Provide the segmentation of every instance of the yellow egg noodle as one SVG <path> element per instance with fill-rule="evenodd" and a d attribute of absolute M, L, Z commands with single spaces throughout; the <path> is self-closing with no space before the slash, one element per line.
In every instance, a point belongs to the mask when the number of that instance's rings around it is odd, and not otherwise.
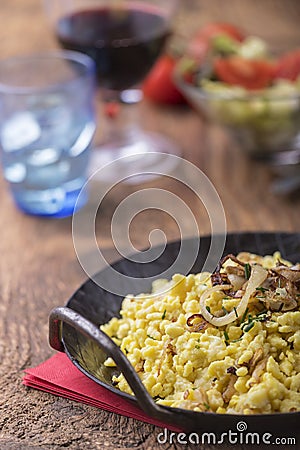
<path fill-rule="evenodd" d="M 236 255 L 226 255 L 213 274 L 206 272 L 186 276 L 175 274 L 171 281 L 161 280 L 154 282 L 152 295 L 141 294 L 136 296 L 129 295 L 123 300 L 120 319 L 115 317 L 101 327 L 120 347 L 136 370 L 146 388 L 158 404 L 198 411 L 237 414 L 255 414 L 300 411 L 300 264 L 295 265 L 282 259 L 279 252 L 266 256 L 260 256 L 244 252 Z M 113 380 L 121 391 L 132 393 L 124 377 L 122 373 Z M 104 365 L 115 366 L 114 361 L 108 357 Z"/>

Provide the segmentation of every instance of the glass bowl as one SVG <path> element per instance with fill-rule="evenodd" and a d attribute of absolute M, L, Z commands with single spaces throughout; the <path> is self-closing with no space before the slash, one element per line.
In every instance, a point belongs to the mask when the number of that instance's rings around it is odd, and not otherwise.
<path fill-rule="evenodd" d="M 256 158 L 275 161 L 280 155 L 280 160 L 284 162 L 284 155 L 297 148 L 297 135 L 299 147 L 300 127 L 300 86 L 293 85 L 285 80 L 280 80 L 280 89 L 270 88 L 260 91 L 246 91 L 238 86 L 226 88 L 226 85 L 199 78 L 199 87 L 185 80 L 185 63 L 181 60 L 177 65 L 174 72 L 174 82 L 190 104 L 211 122 L 221 125 L 227 129 L 243 150 L 248 154 Z"/>

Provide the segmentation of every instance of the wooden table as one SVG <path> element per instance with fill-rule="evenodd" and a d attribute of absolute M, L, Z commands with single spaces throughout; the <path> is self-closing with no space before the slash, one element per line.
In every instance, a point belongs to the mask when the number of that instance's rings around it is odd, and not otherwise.
<path fill-rule="evenodd" d="M 152 426 L 26 388 L 21 384 L 23 369 L 39 364 L 54 353 L 48 345 L 48 314 L 53 307 L 63 304 L 85 278 L 74 251 L 71 230 L 71 219 L 49 220 L 22 215 L 16 208 L 1 178 L 0 230 L 0 411 L 0 450 L 17 449 L 52 449 L 61 448 L 93 450 L 104 448 L 164 448 L 157 444 L 156 437 L 160 430 Z M 141 107 L 143 122 L 150 129 L 161 131 L 178 142 L 182 150 L 182 156 L 197 165 L 210 179 L 218 191 L 226 213 L 228 231 L 261 230 L 300 231 L 299 197 L 286 198 L 274 195 L 269 188 L 272 175 L 266 167 L 257 162 L 250 161 L 221 129 L 207 126 L 195 112 L 187 108 L 158 107 L 144 101 Z M 181 34 L 187 34 L 207 21 L 216 20 L 231 21 L 269 40 L 277 46 L 295 46 L 300 44 L 299 22 L 300 2 L 291 0 L 231 0 L 230 4 L 221 0 L 185 0 L 176 25 Z M 0 58 L 57 47 L 38 0 L 2 0 L 0 12 Z M 147 245 L 148 235 L 152 228 L 163 228 L 170 240 L 178 237 L 178 229 L 167 215 L 147 213 L 137 217 L 133 230 L 133 242 L 138 248 Z M 134 185 L 124 192 L 117 191 L 113 198 L 103 204 L 100 214 L 101 246 L 108 254 L 111 248 L 110 217 L 121 198 L 142 188 Z M 208 220 L 202 222 L 202 214 L 189 191 L 173 186 L 173 191 L 192 207 L 203 234 L 210 231 Z"/>

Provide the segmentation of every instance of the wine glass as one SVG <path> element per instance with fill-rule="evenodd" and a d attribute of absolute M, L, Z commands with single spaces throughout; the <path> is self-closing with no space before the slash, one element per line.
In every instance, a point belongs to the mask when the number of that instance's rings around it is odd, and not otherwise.
<path fill-rule="evenodd" d="M 126 121 L 122 115 L 120 106 L 129 93 L 138 92 L 129 90 L 135 88 L 145 78 L 164 48 L 166 42 L 171 33 L 171 23 L 179 0 L 139 0 L 135 1 L 121 0 L 44 0 L 46 9 L 53 25 L 58 42 L 63 48 L 83 52 L 92 57 L 96 64 L 98 83 L 107 114 L 108 126 L 108 134 L 105 140 L 93 149 L 90 167 L 90 174 L 105 165 L 121 158 L 119 165 L 114 164 L 114 173 L 105 172 L 107 177 L 119 179 L 120 175 L 124 178 L 131 173 L 133 163 L 137 173 L 153 172 L 158 168 L 166 173 L 172 167 L 167 167 L 173 159 L 164 159 L 164 154 L 178 154 L 179 151 L 174 142 L 159 134 L 147 132 L 140 127 L 132 114 L 127 114 Z"/>

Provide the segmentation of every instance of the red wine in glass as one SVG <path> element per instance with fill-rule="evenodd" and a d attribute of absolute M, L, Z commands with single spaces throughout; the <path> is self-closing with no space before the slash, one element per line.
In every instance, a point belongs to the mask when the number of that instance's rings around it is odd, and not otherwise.
<path fill-rule="evenodd" d="M 99 84 L 104 88 L 117 91 L 121 91 L 129 88 L 142 81 L 158 57 L 170 33 L 168 22 L 159 9 L 152 5 L 136 6 L 132 4 L 115 7 L 100 7 L 93 9 L 84 9 L 71 13 L 60 18 L 56 26 L 56 34 L 61 46 L 67 49 L 83 52 L 92 57 L 96 63 Z"/>
<path fill-rule="evenodd" d="M 104 123 L 103 140 L 93 148 L 89 172 L 92 176 L 99 168 L 105 167 L 105 171 L 99 170 L 99 180 L 116 181 L 120 176 L 129 178 L 134 170 L 136 182 L 140 182 L 144 178 L 149 180 L 149 171 L 153 174 L 152 178 L 157 178 L 155 171 L 171 172 L 175 164 L 166 159 L 165 154 L 180 154 L 180 150 L 174 142 L 163 135 L 145 130 L 140 126 L 142 115 L 134 117 L 135 101 L 128 101 L 133 105 L 120 108 L 125 100 L 124 94 L 134 92 L 134 88 L 145 78 L 163 50 L 167 39 L 170 35 L 174 17 L 178 4 L 177 0 L 44 0 L 45 9 L 53 25 L 59 44 L 66 49 L 82 52 L 92 57 L 96 64 L 100 93 L 104 107 L 102 111 L 107 114 Z M 109 104 L 118 105 L 118 114 L 111 116 L 106 113 Z"/>

